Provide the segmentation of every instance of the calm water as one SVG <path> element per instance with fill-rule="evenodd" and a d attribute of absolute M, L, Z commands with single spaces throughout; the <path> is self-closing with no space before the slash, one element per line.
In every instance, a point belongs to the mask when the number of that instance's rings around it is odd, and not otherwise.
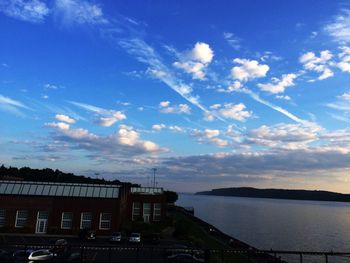
<path fill-rule="evenodd" d="M 185 194 L 180 194 L 177 204 L 181 206 L 191 206 L 195 208 L 195 215 L 200 218 L 212 224 L 221 230 L 228 234 L 260 249 L 299 250 L 333 251 L 350 252 L 350 203 L 307 201 L 284 200 L 251 198 L 208 196 L 204 196 Z M 350 262 L 349 258 L 346 262 Z"/>

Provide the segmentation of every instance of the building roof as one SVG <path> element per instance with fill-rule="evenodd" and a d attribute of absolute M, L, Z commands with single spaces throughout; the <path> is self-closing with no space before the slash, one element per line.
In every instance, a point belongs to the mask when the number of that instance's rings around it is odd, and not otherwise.
<path fill-rule="evenodd" d="M 157 187 L 131 187 L 131 193 L 134 194 L 138 194 L 153 195 L 162 194 L 163 192 L 163 188 Z"/>
<path fill-rule="evenodd" d="M 119 198 L 119 190 L 120 186 L 116 185 L 89 184 L 67 183 L 38 182 L 26 181 L 10 181 L 0 180 L 0 195 L 14 195 L 37 196 L 76 197 L 99 198 Z"/>

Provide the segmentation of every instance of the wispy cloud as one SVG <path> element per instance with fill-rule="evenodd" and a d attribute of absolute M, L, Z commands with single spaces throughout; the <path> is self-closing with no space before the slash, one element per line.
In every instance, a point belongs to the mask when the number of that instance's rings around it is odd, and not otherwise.
<path fill-rule="evenodd" d="M 246 88 L 242 88 L 244 89 L 240 89 L 239 91 L 248 95 L 253 99 L 258 102 L 272 109 L 281 113 L 292 120 L 303 124 L 308 123 L 308 121 L 302 119 L 293 114 L 279 106 L 277 106 L 263 99 L 257 94 L 250 90 Z"/>
<path fill-rule="evenodd" d="M 45 18 L 49 15 L 50 11 L 48 7 L 44 1 L 36 0 L 31 0 L 27 1 L 21 0 L 0 0 L 0 11 L 6 15 L 13 18 L 33 23 L 40 23 L 44 22 Z"/>
<path fill-rule="evenodd" d="M 24 115 L 22 111 L 23 110 L 31 110 L 31 108 L 30 108 L 21 102 L 4 96 L 0 94 L 0 109 L 14 114 L 22 116 Z"/>
<path fill-rule="evenodd" d="M 110 110 L 102 108 L 92 105 L 84 103 L 77 102 L 71 101 L 67 101 L 73 105 L 91 112 L 95 113 L 96 117 L 95 115 L 93 122 L 98 125 L 106 127 L 109 127 L 115 124 L 116 122 L 121 121 L 127 118 L 125 114 L 123 112 L 115 110 Z"/>
<path fill-rule="evenodd" d="M 229 32 L 225 32 L 224 31 L 223 36 L 226 41 L 233 49 L 238 50 L 241 48 L 241 43 L 240 45 L 241 40 L 236 36 L 233 33 Z"/>
<path fill-rule="evenodd" d="M 99 5 L 91 3 L 87 1 L 81 0 L 56 0 L 54 9 L 55 13 L 61 17 L 64 24 L 85 24 L 92 25 L 107 24 L 108 22 L 107 18 L 104 15 L 102 9 Z"/>
<path fill-rule="evenodd" d="M 186 100 L 203 111 L 208 112 L 205 106 L 202 105 L 199 101 L 199 97 L 192 94 L 192 88 L 188 85 L 184 84 L 182 80 L 178 79 L 164 63 L 163 63 L 161 58 L 153 48 L 149 45 L 142 39 L 136 37 L 129 39 L 125 39 L 118 41 L 119 45 L 125 49 L 129 53 L 135 56 L 137 60 L 149 66 L 150 70 L 154 77 L 160 80 Z"/>
<path fill-rule="evenodd" d="M 335 17 L 333 21 L 332 21 L 324 27 L 324 29 L 335 41 L 343 43 L 349 43 L 350 41 L 350 10 L 348 9 L 343 9 L 340 14 Z"/>

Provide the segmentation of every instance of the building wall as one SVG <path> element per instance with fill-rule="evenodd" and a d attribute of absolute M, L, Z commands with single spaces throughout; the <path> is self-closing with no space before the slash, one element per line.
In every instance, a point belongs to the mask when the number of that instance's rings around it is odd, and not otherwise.
<path fill-rule="evenodd" d="M 153 216 L 154 211 L 154 207 L 153 204 L 158 203 L 162 204 L 161 205 L 161 218 L 164 219 L 166 215 L 166 207 L 167 203 L 166 202 L 166 198 L 164 194 L 158 195 L 153 195 L 135 194 L 131 194 L 129 199 L 128 212 L 127 211 L 128 217 L 129 215 L 128 220 L 132 221 L 132 215 L 133 203 L 136 202 L 141 203 L 141 218 L 143 214 L 143 204 L 146 203 L 151 203 L 151 213 Z M 153 222 L 153 217 L 152 215 L 150 222 Z"/>
<path fill-rule="evenodd" d="M 6 217 L 5 230 L 9 232 L 16 232 L 35 233 L 38 211 L 48 211 L 49 213 L 47 233 L 56 234 L 75 234 L 79 233 L 80 228 L 81 212 L 92 212 L 92 229 L 96 230 L 99 234 L 107 233 L 118 230 L 121 222 L 120 217 L 120 199 L 73 198 L 57 197 L 51 198 L 46 197 L 14 196 L 1 196 L 0 198 L 1 202 L 0 207 L 6 211 Z M 111 226 L 111 230 L 99 230 L 100 214 L 102 212 L 107 212 L 112 213 Z M 15 228 L 16 212 L 18 210 L 27 210 L 28 212 L 27 226 L 23 228 Z M 73 225 L 72 229 L 61 229 L 62 212 L 73 212 Z"/>
<path fill-rule="evenodd" d="M 92 229 L 96 230 L 97 234 L 107 235 L 114 231 L 118 231 L 122 224 L 132 220 L 132 212 L 133 202 L 137 202 L 141 203 L 141 216 L 143 213 L 143 203 L 152 203 L 151 213 L 153 214 L 154 203 L 158 203 L 162 204 L 161 209 L 161 217 L 164 218 L 166 213 L 166 199 L 164 194 L 151 195 L 139 194 L 131 194 L 129 186 L 124 186 L 120 188 L 120 198 L 96 198 L 64 197 L 25 196 L 21 195 L 0 195 L 0 209 L 5 209 L 6 213 L 5 220 L 5 227 L 0 228 L 0 232 L 35 233 L 36 230 L 37 216 L 38 211 L 47 211 L 49 214 L 47 228 L 47 234 L 78 234 L 80 230 L 81 212 L 92 212 Z M 111 226 L 111 230 L 99 230 L 100 216 L 100 212 L 112 213 Z M 16 214 L 17 210 L 28 210 L 28 215 L 26 227 L 20 228 L 15 228 Z M 62 212 L 69 212 L 73 213 L 72 229 L 61 229 Z M 152 215 L 149 222 L 153 222 L 153 217 Z"/>

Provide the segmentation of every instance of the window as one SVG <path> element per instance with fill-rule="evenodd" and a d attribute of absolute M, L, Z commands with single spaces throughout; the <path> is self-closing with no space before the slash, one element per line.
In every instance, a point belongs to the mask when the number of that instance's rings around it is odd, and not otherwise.
<path fill-rule="evenodd" d="M 39 211 L 37 215 L 37 218 L 40 219 L 48 219 L 48 212 L 46 211 Z"/>
<path fill-rule="evenodd" d="M 88 212 L 84 212 L 82 213 L 81 214 L 81 221 L 80 228 L 83 229 L 91 229 L 92 223 L 92 213 Z"/>
<path fill-rule="evenodd" d="M 100 216 L 100 224 L 99 228 L 102 230 L 109 230 L 111 227 L 111 220 L 112 214 L 110 213 L 101 213 Z"/>
<path fill-rule="evenodd" d="M 134 202 L 133 205 L 132 216 L 132 220 L 134 221 L 140 217 L 141 215 L 141 204 L 137 202 Z"/>
<path fill-rule="evenodd" d="M 5 209 L 0 209 L 0 227 L 4 227 L 5 225 L 5 218 L 6 214 Z"/>
<path fill-rule="evenodd" d="M 155 203 L 153 209 L 153 221 L 160 221 L 161 219 L 161 204 L 159 203 Z"/>
<path fill-rule="evenodd" d="M 15 227 L 17 228 L 21 228 L 25 226 L 26 226 L 28 215 L 28 211 L 26 210 L 17 210 L 16 217 Z"/>
<path fill-rule="evenodd" d="M 143 215 L 150 216 L 151 214 L 151 203 L 144 203 L 143 206 Z"/>
<path fill-rule="evenodd" d="M 73 213 L 71 212 L 63 212 L 62 215 L 61 225 L 61 229 L 71 229 L 73 224 Z"/>

